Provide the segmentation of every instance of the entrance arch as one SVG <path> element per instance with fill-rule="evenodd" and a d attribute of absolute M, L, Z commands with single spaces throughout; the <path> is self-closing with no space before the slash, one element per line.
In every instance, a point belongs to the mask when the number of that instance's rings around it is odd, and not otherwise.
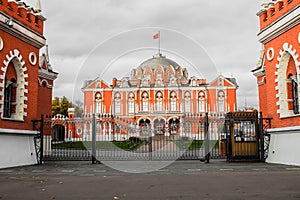
<path fill-rule="evenodd" d="M 65 141 L 65 126 L 64 126 L 61 124 L 56 124 L 56 125 L 52 127 L 52 140 L 55 141 Z"/>

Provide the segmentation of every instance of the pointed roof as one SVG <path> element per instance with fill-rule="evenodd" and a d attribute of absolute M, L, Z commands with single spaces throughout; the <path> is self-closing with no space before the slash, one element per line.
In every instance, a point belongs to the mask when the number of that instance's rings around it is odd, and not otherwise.
<path fill-rule="evenodd" d="M 48 45 L 46 45 L 45 53 L 42 54 L 39 59 L 39 76 L 46 78 L 48 78 L 54 80 L 57 78 L 58 73 L 53 71 L 52 67 L 51 66 L 49 58 Z"/>
<path fill-rule="evenodd" d="M 229 78 L 222 75 L 219 75 L 218 77 L 208 84 L 211 86 L 218 86 L 219 84 L 219 79 L 222 78 L 220 79 L 224 80 L 224 85 L 227 86 L 233 86 L 237 88 L 238 89 L 239 87 L 235 78 Z"/>

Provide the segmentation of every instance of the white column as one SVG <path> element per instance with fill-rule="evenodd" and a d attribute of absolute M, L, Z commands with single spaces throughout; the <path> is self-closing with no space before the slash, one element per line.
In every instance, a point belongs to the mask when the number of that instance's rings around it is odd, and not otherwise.
<path fill-rule="evenodd" d="M 150 132 L 152 138 L 154 135 L 154 122 L 151 122 L 151 127 Z"/>
<path fill-rule="evenodd" d="M 184 134 L 184 126 L 182 121 L 180 118 L 180 136 L 184 136 L 183 132 Z"/>

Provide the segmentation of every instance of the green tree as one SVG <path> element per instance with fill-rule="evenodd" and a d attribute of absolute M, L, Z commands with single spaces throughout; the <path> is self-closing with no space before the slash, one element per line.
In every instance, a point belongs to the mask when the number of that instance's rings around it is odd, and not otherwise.
<path fill-rule="evenodd" d="M 62 98 L 56 97 L 52 100 L 52 115 L 55 115 L 60 114 L 66 116 L 68 115 L 68 108 L 72 108 L 73 106 L 72 102 L 67 99 L 67 97 L 63 96 Z"/>

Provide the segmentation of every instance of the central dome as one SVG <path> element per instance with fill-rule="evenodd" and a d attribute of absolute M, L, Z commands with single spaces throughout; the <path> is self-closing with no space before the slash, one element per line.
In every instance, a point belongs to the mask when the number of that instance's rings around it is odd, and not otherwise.
<path fill-rule="evenodd" d="M 167 68 L 170 66 L 173 66 L 175 70 L 176 69 L 179 67 L 181 67 L 176 62 L 167 58 L 161 54 L 156 54 L 158 55 L 152 56 L 154 57 L 143 62 L 140 66 L 143 69 L 145 69 L 145 67 L 151 67 L 151 69 L 155 69 L 156 67 L 161 66 L 166 69 Z"/>

